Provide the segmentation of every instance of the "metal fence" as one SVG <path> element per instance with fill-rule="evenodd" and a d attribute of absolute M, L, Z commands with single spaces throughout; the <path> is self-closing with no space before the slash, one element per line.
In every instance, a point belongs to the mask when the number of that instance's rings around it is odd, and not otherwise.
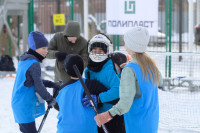
<path fill-rule="evenodd" d="M 62 31 L 64 28 L 64 26 L 54 26 L 52 20 L 53 14 L 61 13 L 65 14 L 65 18 L 66 24 L 72 15 L 74 20 L 79 21 L 81 26 L 81 32 L 83 33 L 83 0 L 34 0 L 34 8 L 35 28 L 47 34 L 52 34 L 58 31 Z M 172 48 L 172 52 L 188 52 L 188 24 L 188 4 L 187 0 L 182 0 L 182 9 L 180 6 L 179 0 L 174 0 L 172 6 L 172 26 L 171 30 L 172 32 L 171 36 L 172 40 L 171 46 Z M 89 0 L 89 28 L 89 39 L 95 34 L 99 32 L 106 33 L 106 0 Z M 149 47 L 149 51 L 153 51 L 166 52 L 166 34 L 165 36 L 166 28 L 166 2 L 162 0 L 159 0 L 158 24 L 158 28 L 159 30 L 157 36 L 151 36 Z M 124 46 L 123 36 L 119 36 L 119 44 Z M 196 52 L 199 50 L 199 46 L 194 44 L 193 51 Z M 115 36 L 109 35 L 110 38 L 117 44 Z M 182 40 L 180 40 L 180 22 L 182 25 L 181 31 L 182 36 Z M 196 19 L 196 7 L 194 10 L 194 20 Z M 73 14 L 70 6 L 73 3 Z M 197 23 L 194 21 L 194 26 Z"/>

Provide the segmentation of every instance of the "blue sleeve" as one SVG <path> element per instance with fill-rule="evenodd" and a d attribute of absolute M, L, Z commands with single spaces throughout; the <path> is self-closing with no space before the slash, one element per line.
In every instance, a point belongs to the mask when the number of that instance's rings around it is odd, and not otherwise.
<path fill-rule="evenodd" d="M 105 77 L 109 84 L 108 87 L 108 91 L 100 93 L 99 96 L 100 99 L 102 103 L 107 102 L 109 102 L 115 100 L 119 98 L 119 88 L 120 80 L 118 76 L 114 70 L 113 65 L 109 65 L 106 69 Z"/>
<path fill-rule="evenodd" d="M 35 93 L 36 91 L 44 100 L 48 101 L 52 100 L 53 97 L 52 97 L 45 87 L 41 78 L 41 68 L 39 63 L 35 63 L 27 70 L 29 71 L 34 83 L 33 84 L 35 89 Z"/>
<path fill-rule="evenodd" d="M 88 78 L 87 75 L 88 77 L 87 72 L 89 71 L 87 67 L 86 67 L 84 71 L 85 78 L 88 79 Z"/>

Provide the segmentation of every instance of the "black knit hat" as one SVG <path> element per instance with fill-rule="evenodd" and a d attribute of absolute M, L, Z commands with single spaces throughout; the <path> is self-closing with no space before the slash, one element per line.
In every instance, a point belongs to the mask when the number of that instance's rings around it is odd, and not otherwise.
<path fill-rule="evenodd" d="M 119 66 L 122 64 L 127 62 L 127 60 L 126 55 L 120 52 L 116 52 L 112 54 L 112 56 L 114 63 L 115 63 Z"/>
<path fill-rule="evenodd" d="M 75 72 L 73 68 L 73 65 L 76 65 L 81 75 L 83 74 L 84 67 L 84 63 L 82 57 L 77 54 L 72 54 L 68 55 L 65 59 L 64 62 L 65 71 L 67 72 L 67 74 L 73 77 L 78 77 Z"/>

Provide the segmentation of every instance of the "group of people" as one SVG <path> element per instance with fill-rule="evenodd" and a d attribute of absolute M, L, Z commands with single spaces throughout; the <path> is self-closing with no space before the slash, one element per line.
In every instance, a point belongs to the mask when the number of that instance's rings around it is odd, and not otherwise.
<path fill-rule="evenodd" d="M 58 116 L 57 133 L 103 133 L 104 131 L 101 125 L 104 124 L 109 133 L 156 133 L 158 129 L 159 114 L 158 93 L 158 85 L 162 79 L 159 71 L 151 57 L 145 53 L 150 37 L 147 29 L 142 27 L 134 27 L 127 31 L 124 36 L 125 48 L 132 59 L 128 62 L 126 55 L 122 53 L 112 51 L 112 41 L 105 34 L 98 34 L 94 36 L 88 41 L 80 35 L 80 26 L 78 22 L 74 21 L 70 21 L 63 32 L 56 33 L 49 43 L 42 33 L 37 31 L 31 32 L 28 39 L 29 43 L 29 50 L 20 56 L 12 97 L 12 106 L 15 122 L 19 124 L 20 131 L 23 133 L 37 133 L 35 122 L 35 118 L 45 114 L 45 108 L 44 99 L 47 103 L 49 108 L 55 107 L 59 111 Z M 45 57 L 52 59 L 56 59 L 54 72 L 55 74 L 55 82 L 41 79 L 41 69 L 40 64 Z M 100 114 L 96 115 L 91 105 L 90 99 L 86 95 L 79 79 L 73 67 L 75 64 L 82 76 L 84 72 L 85 77 L 83 80 L 89 90 L 91 96 L 97 107 Z M 54 88 L 54 94 L 53 96 L 47 91 L 46 87 Z M 56 81 L 62 81 L 62 85 L 61 83 Z"/>

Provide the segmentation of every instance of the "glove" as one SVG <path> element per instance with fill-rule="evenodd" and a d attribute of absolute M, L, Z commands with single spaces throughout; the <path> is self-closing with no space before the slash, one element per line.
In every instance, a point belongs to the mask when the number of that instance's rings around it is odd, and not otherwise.
<path fill-rule="evenodd" d="M 57 82 L 52 82 L 53 84 L 52 83 L 52 88 L 56 89 L 54 90 L 59 90 L 62 84 L 60 81 L 55 81 Z"/>
<path fill-rule="evenodd" d="M 68 53 L 62 52 L 56 52 L 55 55 L 56 59 L 61 62 L 62 61 L 66 58 L 67 54 Z"/>
<path fill-rule="evenodd" d="M 48 107 L 49 108 L 51 108 L 55 106 L 57 102 L 55 98 L 51 99 L 53 100 L 47 101 Z"/>
<path fill-rule="evenodd" d="M 59 106 L 57 102 L 56 105 L 55 104 L 54 109 L 57 109 L 55 110 L 59 111 Z"/>
<path fill-rule="evenodd" d="M 81 101 L 84 107 L 88 107 L 92 105 L 91 104 L 89 99 L 86 95 Z M 98 101 L 99 97 L 95 95 L 91 95 L 92 98 L 95 104 L 97 105 L 99 100 Z"/>
<path fill-rule="evenodd" d="M 61 81 L 57 81 L 56 83 L 55 81 L 52 87 L 53 89 L 53 97 L 57 97 L 58 94 L 62 86 L 62 82 Z"/>
<path fill-rule="evenodd" d="M 61 88 L 62 83 L 60 81 L 54 82 L 47 80 L 43 80 L 43 83 L 45 87 L 53 88 L 57 90 L 59 90 L 60 86 Z"/>

